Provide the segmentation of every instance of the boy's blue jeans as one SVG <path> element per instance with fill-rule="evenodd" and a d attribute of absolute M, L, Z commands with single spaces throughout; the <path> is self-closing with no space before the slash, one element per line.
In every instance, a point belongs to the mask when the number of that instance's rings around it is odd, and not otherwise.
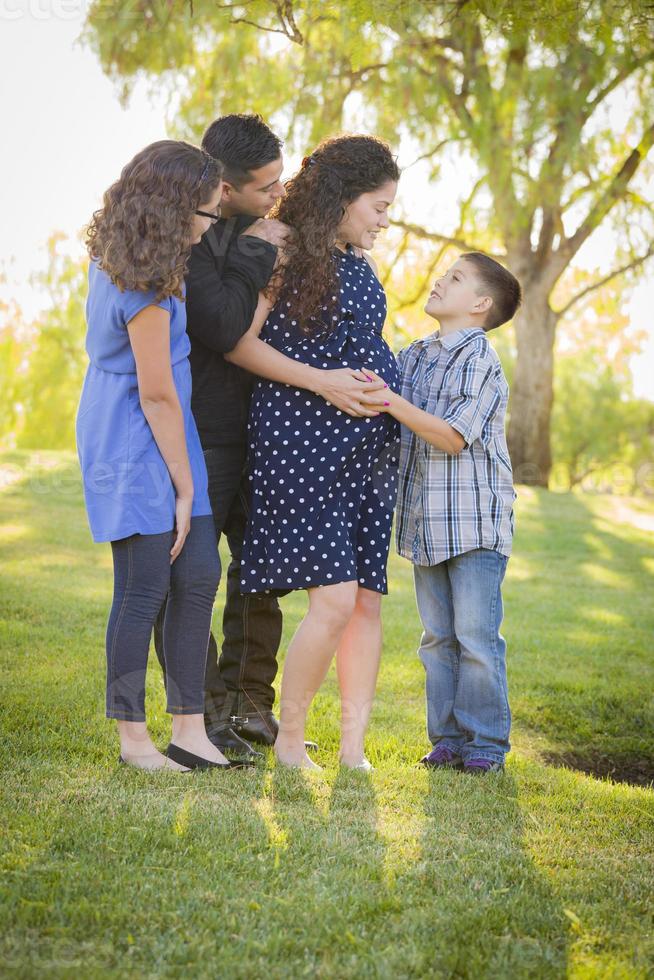
<path fill-rule="evenodd" d="M 506 644 L 499 631 L 503 616 L 501 589 L 508 559 L 494 550 L 475 549 L 433 566 L 414 566 L 417 605 L 424 629 L 419 654 L 426 671 L 426 689 L 428 734 L 432 744 L 442 743 L 463 759 L 480 758 L 502 763 L 510 748 L 509 737 L 511 717 L 508 700 L 505 657 Z"/>

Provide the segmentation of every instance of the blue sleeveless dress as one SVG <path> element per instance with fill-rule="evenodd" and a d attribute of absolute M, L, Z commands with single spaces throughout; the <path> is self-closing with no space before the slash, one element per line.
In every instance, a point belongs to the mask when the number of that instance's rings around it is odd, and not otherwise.
<path fill-rule="evenodd" d="M 140 405 L 135 362 L 126 325 L 146 306 L 156 305 L 170 313 L 170 350 L 173 378 L 183 413 L 188 454 L 194 483 L 193 517 L 211 514 L 207 488 L 207 471 L 195 423 L 191 411 L 191 375 L 188 357 L 190 342 L 186 332 L 186 311 L 184 303 L 172 296 L 157 302 L 152 292 L 120 291 L 94 261 L 89 267 L 89 291 L 86 308 L 87 326 L 86 348 L 90 361 L 83 386 L 76 422 L 77 447 L 82 473 L 87 514 L 93 538 L 97 542 L 113 541 L 136 534 L 156 534 L 170 531 L 174 528 L 176 494 L 171 478 Z"/>
<path fill-rule="evenodd" d="M 398 425 L 392 417 L 383 413 L 374 418 L 353 418 L 310 391 L 260 379 L 255 388 L 251 407 L 249 458 L 251 489 L 251 514 L 246 533 L 242 562 L 241 592 L 285 594 L 290 591 L 351 581 L 376 592 L 387 593 L 386 568 L 396 491 Z M 287 313 L 288 303 L 273 307 L 260 338 L 288 356 L 320 369 L 371 368 L 394 390 L 399 390 L 399 377 L 395 357 L 381 335 L 386 313 L 385 292 L 365 258 L 358 258 L 351 250 L 335 253 L 340 287 L 340 306 L 330 327 L 320 327 L 308 337 Z"/>

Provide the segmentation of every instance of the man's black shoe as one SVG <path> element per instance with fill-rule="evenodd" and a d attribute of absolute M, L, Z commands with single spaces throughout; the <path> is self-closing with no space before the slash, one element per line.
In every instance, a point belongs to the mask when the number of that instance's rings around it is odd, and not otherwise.
<path fill-rule="evenodd" d="M 231 719 L 234 731 L 242 738 L 252 742 L 272 747 L 275 742 L 279 728 L 279 723 L 271 710 L 243 716 L 235 716 Z M 317 743 L 310 741 L 305 741 L 305 747 L 309 750 L 314 751 L 318 749 Z"/>
<path fill-rule="evenodd" d="M 237 735 L 235 731 L 230 727 L 220 729 L 207 731 L 207 735 L 212 744 L 216 747 L 225 755 L 232 758 L 245 761 L 256 761 L 263 758 L 263 754 L 257 751 L 246 741 Z"/>
<path fill-rule="evenodd" d="M 270 747 L 274 746 L 279 727 L 279 723 L 271 711 L 264 711 L 242 716 L 236 716 L 231 719 L 234 731 L 243 739 Z"/>

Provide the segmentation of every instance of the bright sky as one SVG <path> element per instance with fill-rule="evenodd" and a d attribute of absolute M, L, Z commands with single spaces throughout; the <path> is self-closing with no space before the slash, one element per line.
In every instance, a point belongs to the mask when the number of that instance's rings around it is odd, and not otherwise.
<path fill-rule="evenodd" d="M 32 317 L 45 301 L 29 283 L 29 275 L 45 266 L 45 241 L 55 229 L 75 237 L 100 202 L 102 192 L 118 175 L 122 167 L 143 145 L 166 136 L 163 105 L 150 103 L 142 87 L 135 92 L 126 111 L 120 107 L 113 85 L 103 74 L 93 54 L 75 42 L 83 26 L 85 0 L 0 0 L 0 123 L 5 137 L 0 190 L 0 269 L 9 279 L 1 294 L 17 299 L 27 316 Z M 626 308 L 633 328 L 647 331 L 649 338 L 645 352 L 632 362 L 637 393 L 654 399 L 654 270 L 651 265 Z M 430 214 L 440 216 L 444 226 L 431 222 L 435 230 L 449 231 L 446 218 L 458 189 L 451 185 L 458 175 L 452 171 L 431 189 Z M 418 215 L 425 215 L 425 199 L 418 172 L 410 171 L 412 181 L 399 190 L 409 211 L 415 199 Z M 589 267 L 604 266 L 607 244 L 601 233 L 592 237 L 582 256 Z M 288 175 L 299 161 L 289 158 Z"/>

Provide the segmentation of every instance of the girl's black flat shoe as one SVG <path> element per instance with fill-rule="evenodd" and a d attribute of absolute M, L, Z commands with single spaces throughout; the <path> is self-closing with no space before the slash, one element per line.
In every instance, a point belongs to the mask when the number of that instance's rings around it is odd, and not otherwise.
<path fill-rule="evenodd" d="M 164 753 L 164 754 L 173 761 L 189 769 L 212 769 L 214 768 L 222 770 L 250 768 L 254 767 L 254 762 L 235 760 L 229 760 L 225 763 L 216 763 L 189 752 L 170 742 Z"/>
<path fill-rule="evenodd" d="M 168 768 L 163 765 L 153 767 L 149 767 L 140 765 L 135 761 L 126 758 L 121 754 L 118 760 L 119 765 L 135 769 L 146 772 L 152 772 L 159 771 L 163 768 Z"/>

